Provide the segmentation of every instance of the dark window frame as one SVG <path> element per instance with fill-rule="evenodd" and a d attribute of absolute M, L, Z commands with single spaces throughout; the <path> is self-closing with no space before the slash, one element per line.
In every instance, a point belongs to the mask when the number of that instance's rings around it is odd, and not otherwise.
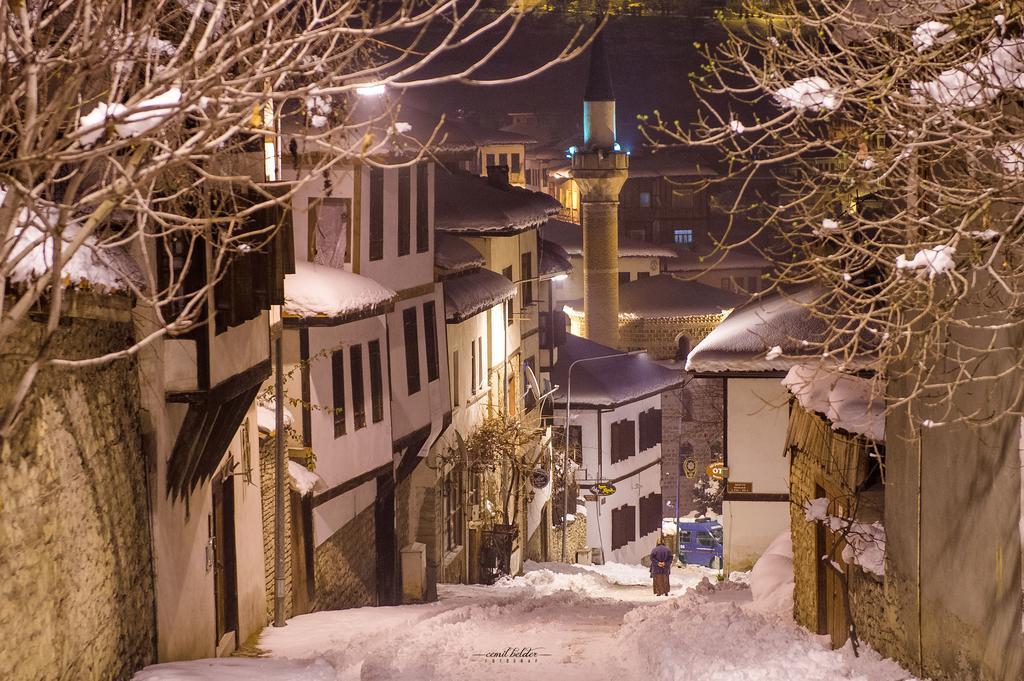
<path fill-rule="evenodd" d="M 355 431 L 365 427 L 367 423 L 366 410 L 362 344 L 354 344 L 349 347 L 350 367 L 350 379 L 353 408 L 353 427 Z"/>
<path fill-rule="evenodd" d="M 369 171 L 370 196 L 369 227 L 369 251 L 368 260 L 373 261 L 383 260 L 384 255 L 384 169 L 376 166 L 370 166 Z"/>
<path fill-rule="evenodd" d="M 381 345 L 379 340 L 373 340 L 368 343 L 368 358 L 370 365 L 371 403 L 371 416 L 373 423 L 379 423 L 384 419 L 383 400 L 383 374 Z"/>
<path fill-rule="evenodd" d="M 428 252 L 430 248 L 430 226 L 429 221 L 430 187 L 429 164 L 424 163 L 417 166 L 416 216 L 416 253 L 423 253 Z"/>
<path fill-rule="evenodd" d="M 612 464 L 627 460 L 636 455 L 636 422 L 630 419 L 622 419 L 611 424 L 611 447 L 610 458 Z"/>
<path fill-rule="evenodd" d="M 428 383 L 433 382 L 439 379 L 439 356 L 437 332 L 437 325 L 436 306 L 434 301 L 426 301 L 422 307 L 424 326 L 424 336 L 426 355 Z"/>
<path fill-rule="evenodd" d="M 411 197 L 411 172 L 409 167 L 400 167 L 398 171 L 397 227 L 398 238 L 397 245 L 399 257 L 409 255 L 411 251 L 411 209 L 410 205 Z"/>
<path fill-rule="evenodd" d="M 533 304 L 534 300 L 533 295 L 533 271 L 532 262 L 533 254 L 529 250 L 528 252 L 521 254 L 521 268 L 520 277 L 522 281 L 520 294 L 521 298 L 520 308 L 524 308 Z"/>
<path fill-rule="evenodd" d="M 421 390 L 418 336 L 418 317 L 416 307 L 410 307 L 403 310 L 403 329 L 405 345 L 407 388 L 409 396 L 417 393 Z"/>
<path fill-rule="evenodd" d="M 346 434 L 345 411 L 345 387 L 344 350 L 340 349 L 333 352 L 331 356 L 332 374 L 332 400 L 334 423 L 334 435 L 336 439 Z"/>

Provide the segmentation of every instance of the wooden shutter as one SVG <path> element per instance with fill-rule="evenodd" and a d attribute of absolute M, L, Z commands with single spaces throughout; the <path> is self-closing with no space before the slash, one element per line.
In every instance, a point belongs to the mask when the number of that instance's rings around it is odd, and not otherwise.
<path fill-rule="evenodd" d="M 369 228 L 369 261 L 382 260 L 384 248 L 384 169 L 377 167 L 370 167 L 370 205 Z"/>
<path fill-rule="evenodd" d="M 355 431 L 366 426 L 365 394 L 364 385 L 364 376 L 361 343 L 350 346 L 351 373 L 350 374 L 352 394 L 354 425 Z"/>
<path fill-rule="evenodd" d="M 429 184 L 429 167 L 427 163 L 421 163 L 417 168 L 416 216 L 416 229 L 417 253 L 427 252 L 429 248 L 429 201 L 430 197 Z"/>
<path fill-rule="evenodd" d="M 411 247 L 410 182 L 411 184 L 410 168 L 403 167 L 398 169 L 398 204 L 397 208 L 398 234 L 398 255 L 402 256 L 410 254 Z"/>

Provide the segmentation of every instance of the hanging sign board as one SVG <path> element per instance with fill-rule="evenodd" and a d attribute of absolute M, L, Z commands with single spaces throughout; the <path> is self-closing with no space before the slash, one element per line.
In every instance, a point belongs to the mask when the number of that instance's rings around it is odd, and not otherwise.
<path fill-rule="evenodd" d="M 753 493 L 753 487 L 751 482 L 737 482 L 729 481 L 727 484 L 727 493 Z"/>
<path fill-rule="evenodd" d="M 728 477 L 728 469 L 723 462 L 715 462 L 710 464 L 706 468 L 706 473 L 708 477 L 718 480 L 721 480 Z"/>
<path fill-rule="evenodd" d="M 613 494 L 617 491 L 615 487 L 612 483 L 598 482 L 591 486 L 589 489 L 591 493 L 597 496 L 608 496 Z"/>
<path fill-rule="evenodd" d="M 698 468 L 697 461 L 691 457 L 687 457 L 683 463 L 683 471 L 686 478 L 691 479 L 695 478 Z"/>
<path fill-rule="evenodd" d="M 548 472 L 542 468 L 538 468 L 533 470 L 530 476 L 530 481 L 532 486 L 537 489 L 543 489 L 548 485 L 549 479 Z"/>

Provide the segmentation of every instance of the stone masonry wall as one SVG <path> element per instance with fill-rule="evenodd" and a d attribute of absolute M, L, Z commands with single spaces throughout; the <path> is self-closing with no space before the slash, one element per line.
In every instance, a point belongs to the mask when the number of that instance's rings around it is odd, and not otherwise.
<path fill-rule="evenodd" d="M 376 559 L 374 513 L 374 505 L 370 504 L 352 520 L 314 550 L 315 597 L 312 610 L 318 611 L 377 605 L 376 580 Z"/>
<path fill-rule="evenodd" d="M 817 487 L 834 490 L 850 489 L 843 475 L 857 475 L 840 463 L 850 453 L 860 456 L 859 440 L 848 435 L 837 433 L 819 416 L 808 412 L 795 405 L 791 411 L 790 442 L 799 448 L 792 460 L 790 473 L 791 521 L 794 579 L 794 617 L 798 623 L 813 632 L 818 630 L 818 608 L 817 573 L 819 562 L 815 523 L 806 520 L 802 504 L 817 497 Z M 887 591 L 888 583 L 854 565 L 847 565 L 846 570 L 849 587 L 850 609 L 859 637 L 884 656 L 900 659 L 895 616 L 895 605 Z M 830 491 L 829 498 L 836 498 L 835 493 Z"/>
<path fill-rule="evenodd" d="M 9 681 L 118 681 L 130 678 L 137 669 L 155 661 L 154 591 L 146 473 L 138 420 L 140 410 L 137 367 L 133 361 L 121 360 L 87 369 L 44 369 L 37 377 L 17 428 L 0 450 L 0 618 L 0 678 Z M 128 347 L 132 340 L 130 324 L 74 318 L 64 320 L 49 348 L 50 356 L 85 358 Z M 28 356 L 36 351 L 43 325 L 30 322 L 0 347 L 0 395 L 10 395 Z"/>
<path fill-rule="evenodd" d="M 681 477 L 679 486 L 680 514 L 685 515 L 695 510 L 703 514 L 708 507 L 721 514 L 721 493 L 710 497 L 694 487 L 699 481 L 706 486 L 709 482 L 706 472 L 707 465 L 722 458 L 722 407 L 723 399 L 722 380 L 691 378 L 683 388 L 664 393 L 662 399 L 662 501 L 664 517 L 675 517 L 676 478 L 683 458 L 692 457 L 698 462 L 695 478 Z"/>
<path fill-rule="evenodd" d="M 566 555 L 569 563 L 575 562 L 576 551 L 583 549 L 587 546 L 586 540 L 587 534 L 586 528 L 587 524 L 586 517 L 579 515 L 574 520 L 569 522 L 566 531 L 567 538 L 566 542 L 567 550 Z M 562 534 L 560 526 L 552 529 L 549 534 L 550 540 L 549 555 L 554 562 L 560 560 L 562 543 L 561 538 Z"/>
<path fill-rule="evenodd" d="M 261 436 L 259 452 L 265 573 L 265 587 L 268 621 L 272 622 L 274 618 L 275 574 L 275 501 L 276 486 L 275 463 L 276 456 L 274 435 L 267 437 Z M 286 619 L 293 615 L 293 601 L 291 539 L 292 528 L 291 517 L 290 489 L 286 479 L 285 486 L 284 523 L 284 548 L 285 595 L 284 610 Z"/>

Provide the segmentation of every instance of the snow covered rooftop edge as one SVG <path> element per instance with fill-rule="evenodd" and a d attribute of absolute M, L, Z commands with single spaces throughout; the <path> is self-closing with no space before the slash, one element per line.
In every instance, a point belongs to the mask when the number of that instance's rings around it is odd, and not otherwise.
<path fill-rule="evenodd" d="M 446 322 L 457 323 L 469 318 L 493 306 L 508 300 L 516 294 L 516 285 L 503 275 L 486 269 L 480 269 L 468 273 L 448 278 L 443 281 Z"/>
<path fill-rule="evenodd" d="M 641 355 L 619 355 L 621 351 L 602 345 L 581 337 L 569 334 L 564 345 L 559 350 L 558 359 L 551 371 L 551 382 L 559 387 L 553 396 L 554 404 L 565 407 L 568 384 L 568 371 L 574 360 L 607 357 L 605 361 L 580 362 L 572 372 L 571 407 L 612 407 L 624 404 L 681 386 L 685 380 L 682 372 L 670 369 Z"/>
<path fill-rule="evenodd" d="M 321 319 L 341 323 L 384 312 L 397 296 L 395 292 L 366 277 L 343 270 L 299 260 L 296 264 L 296 272 L 285 276 L 285 301 L 283 311 L 285 317 L 305 319 Z"/>
<path fill-rule="evenodd" d="M 816 297 L 816 289 L 806 288 L 787 296 L 777 291 L 757 298 L 736 309 L 691 351 L 686 362 L 686 370 L 701 372 L 754 371 L 787 371 L 794 363 L 793 355 L 802 356 L 805 360 L 811 351 L 803 343 L 810 344 L 820 340 L 825 332 L 825 321 L 813 316 L 807 307 Z"/>
<path fill-rule="evenodd" d="M 561 209 L 561 204 L 549 195 L 513 186 L 499 187 L 497 181 L 473 175 L 464 171 L 448 172 L 442 170 L 437 173 L 435 181 L 435 228 L 438 232 L 472 235 L 513 235 L 541 225 Z"/>
<path fill-rule="evenodd" d="M 829 422 L 834 430 L 840 429 L 865 436 L 881 443 L 885 438 L 885 410 L 883 388 L 879 381 L 842 373 L 819 365 L 804 365 L 798 364 L 791 367 L 781 383 L 790 391 L 805 410 L 822 414 Z"/>

